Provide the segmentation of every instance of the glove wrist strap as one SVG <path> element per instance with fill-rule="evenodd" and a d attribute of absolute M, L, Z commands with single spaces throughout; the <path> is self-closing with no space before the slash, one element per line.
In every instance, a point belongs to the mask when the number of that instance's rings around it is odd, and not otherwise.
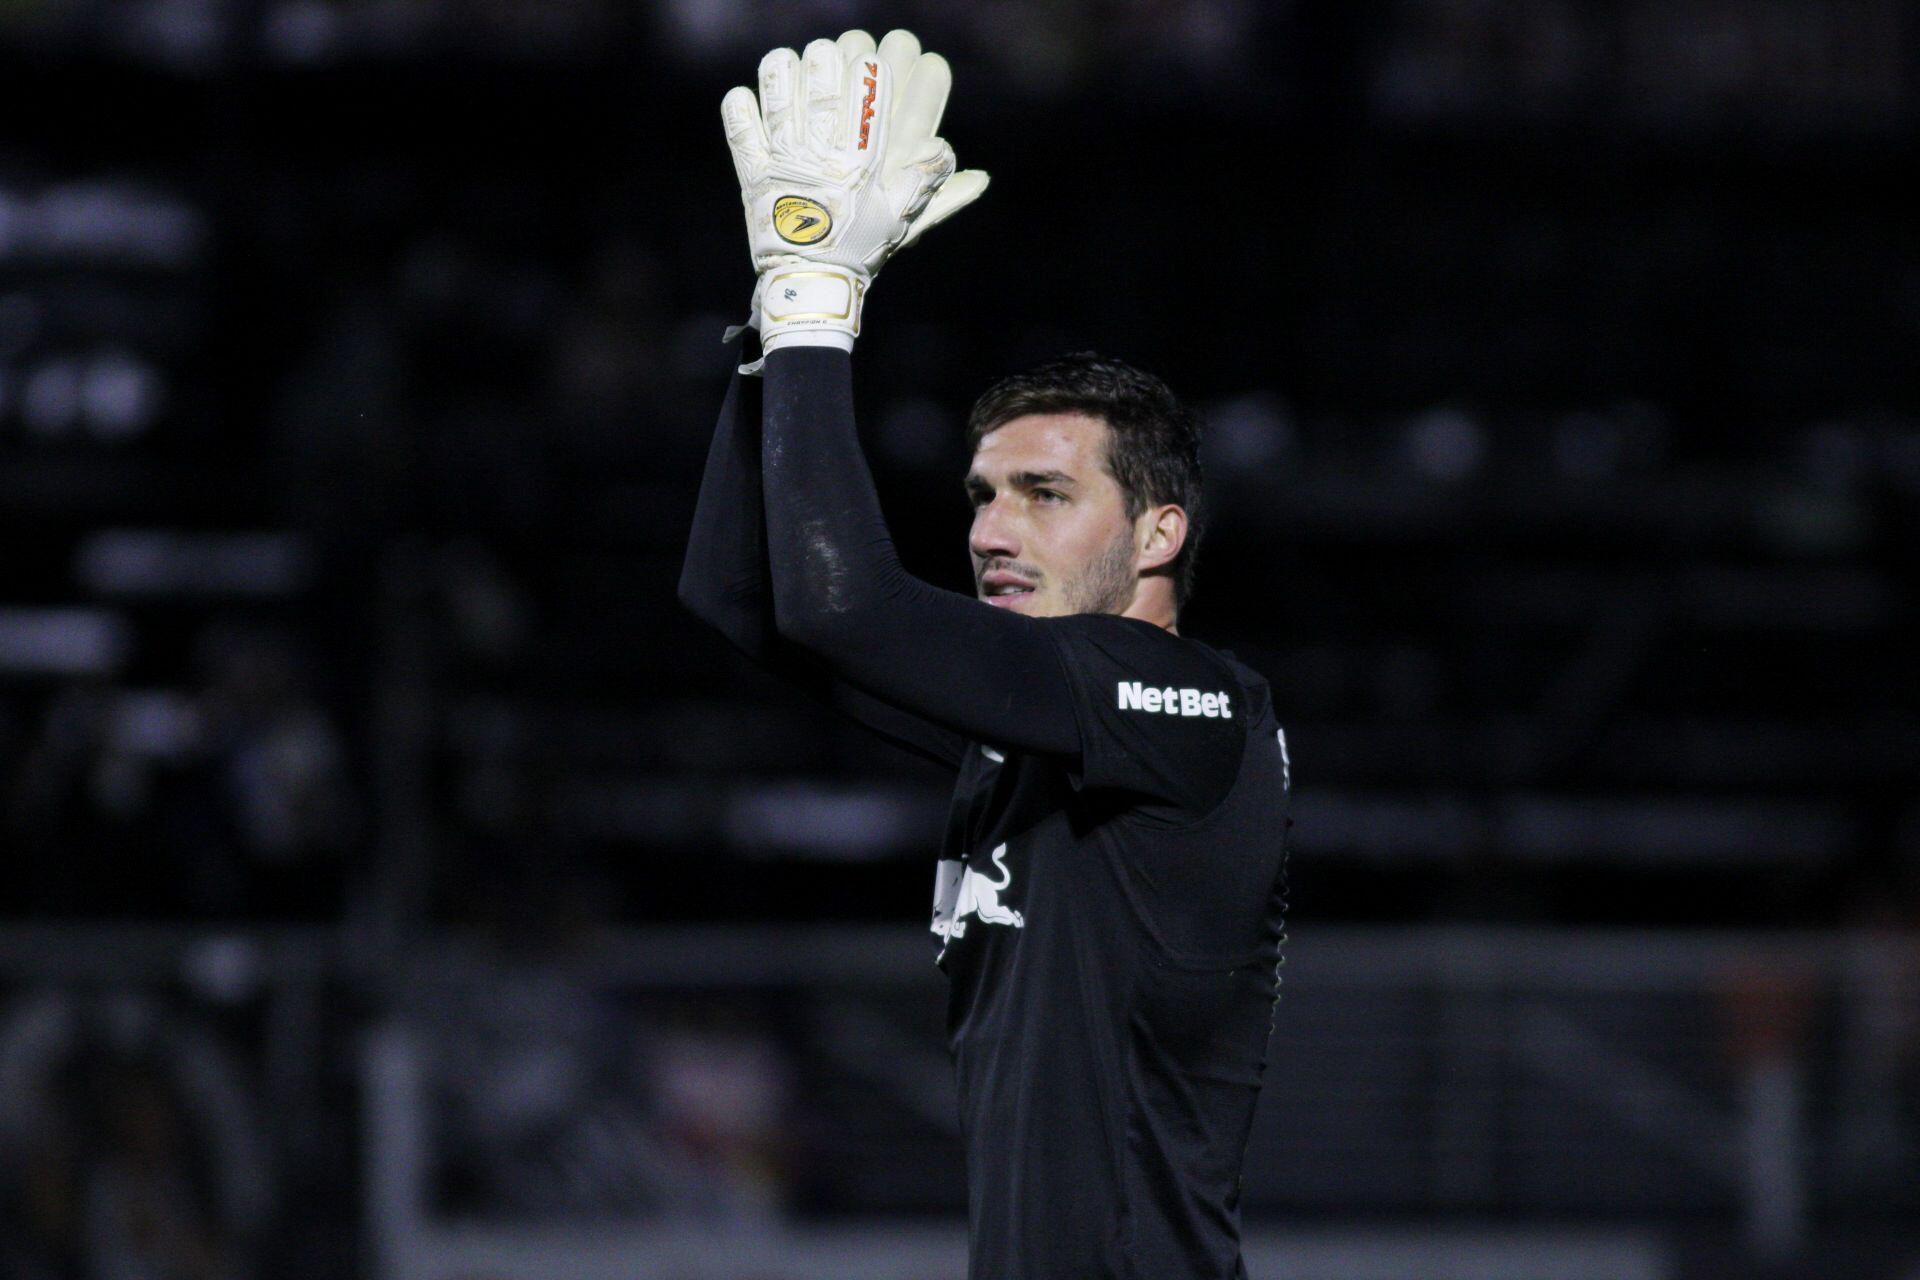
<path fill-rule="evenodd" d="M 869 277 L 864 273 L 840 265 L 802 261 L 770 267 L 761 275 L 759 292 L 760 328 L 763 352 L 794 345 L 825 345 L 851 352 L 860 328 L 860 319 Z"/>

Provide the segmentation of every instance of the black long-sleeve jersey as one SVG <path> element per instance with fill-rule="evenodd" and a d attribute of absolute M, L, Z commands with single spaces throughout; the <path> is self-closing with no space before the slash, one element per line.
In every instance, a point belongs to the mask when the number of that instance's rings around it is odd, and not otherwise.
<path fill-rule="evenodd" d="M 849 356 L 806 346 L 769 355 L 763 386 L 735 375 L 712 446 L 680 588 L 681 600 L 756 660 L 825 697 L 888 739 L 957 771 L 956 793 L 936 870 L 931 929 L 938 962 L 950 978 L 949 1039 L 957 1074 L 969 1189 L 970 1276 L 977 1280 L 1240 1278 L 1239 1177 L 1270 1033 L 1283 923 L 1289 764 L 1267 681 L 1228 654 L 1143 621 L 1108 615 L 1029 619 L 929 585 L 906 574 L 893 550 L 854 427 Z"/>

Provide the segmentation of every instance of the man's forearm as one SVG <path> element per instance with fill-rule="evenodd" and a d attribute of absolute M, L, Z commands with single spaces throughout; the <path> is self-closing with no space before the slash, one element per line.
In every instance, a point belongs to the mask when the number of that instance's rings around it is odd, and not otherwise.
<path fill-rule="evenodd" d="M 780 633 L 829 658 L 857 644 L 907 578 L 888 531 L 854 424 L 850 355 L 825 347 L 797 347 L 771 353 L 767 362 L 762 456 L 775 613 Z"/>
<path fill-rule="evenodd" d="M 723 403 L 699 492 L 678 592 L 682 604 L 752 658 L 770 665 L 780 642 L 774 626 L 771 584 L 768 576 L 759 453 L 760 381 L 735 372 Z"/>
<path fill-rule="evenodd" d="M 761 478 L 760 379 L 735 374 L 721 412 L 698 498 L 678 595 L 684 605 L 760 666 L 829 705 L 895 745 L 950 768 L 957 763 L 961 742 L 955 734 L 835 679 L 820 662 L 777 633 L 768 560 Z"/>
<path fill-rule="evenodd" d="M 906 572 L 891 541 L 854 424 L 850 355 L 832 348 L 803 346 L 773 351 L 766 361 L 762 438 L 762 472 L 775 617 L 780 634 L 812 651 L 839 676 L 892 703 L 976 738 L 1060 755 L 1078 752 L 1078 732 L 1058 658 L 1038 621 L 991 609 L 968 597 L 935 588 Z"/>

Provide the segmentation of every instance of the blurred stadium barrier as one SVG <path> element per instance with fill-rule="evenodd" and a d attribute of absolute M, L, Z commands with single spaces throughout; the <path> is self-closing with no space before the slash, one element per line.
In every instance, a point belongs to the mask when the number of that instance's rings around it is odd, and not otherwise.
<path fill-rule="evenodd" d="M 320 1220 L 358 1234 L 351 1256 L 382 1280 L 962 1275 L 964 1186 L 941 1030 L 942 986 L 924 938 L 896 928 L 699 928 L 618 932 L 563 952 L 528 955 L 449 935 L 389 965 L 315 929 L 235 932 L 35 926 L 0 930 L 0 1132 L 12 1242 L 47 1233 L 21 1183 L 50 1176 L 97 1198 L 121 1165 L 182 1170 L 178 1215 L 227 1253 L 298 1275 Z M 1254 1276 L 1678 1277 L 1703 1240 L 1758 1263 L 1797 1256 L 1828 1235 L 1893 1238 L 1915 1211 L 1913 1062 L 1920 1024 L 1920 946 L 1899 935 L 1588 932 L 1452 927 L 1313 929 L 1291 942 L 1263 1104 L 1247 1162 L 1245 1214 Z M 358 1133 L 315 1133 L 335 1087 L 354 1090 Z M 160 1108 L 169 1124 L 121 1125 Z"/>

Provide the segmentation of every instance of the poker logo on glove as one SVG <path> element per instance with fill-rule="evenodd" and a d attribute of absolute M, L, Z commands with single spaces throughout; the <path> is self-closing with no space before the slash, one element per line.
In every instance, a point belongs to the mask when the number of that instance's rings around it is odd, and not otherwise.
<path fill-rule="evenodd" d="M 818 202 L 799 196 L 790 195 L 781 197 L 774 203 L 773 222 L 775 230 L 782 239 L 796 245 L 812 244 L 822 239 L 831 228 L 831 219 L 827 210 Z"/>

